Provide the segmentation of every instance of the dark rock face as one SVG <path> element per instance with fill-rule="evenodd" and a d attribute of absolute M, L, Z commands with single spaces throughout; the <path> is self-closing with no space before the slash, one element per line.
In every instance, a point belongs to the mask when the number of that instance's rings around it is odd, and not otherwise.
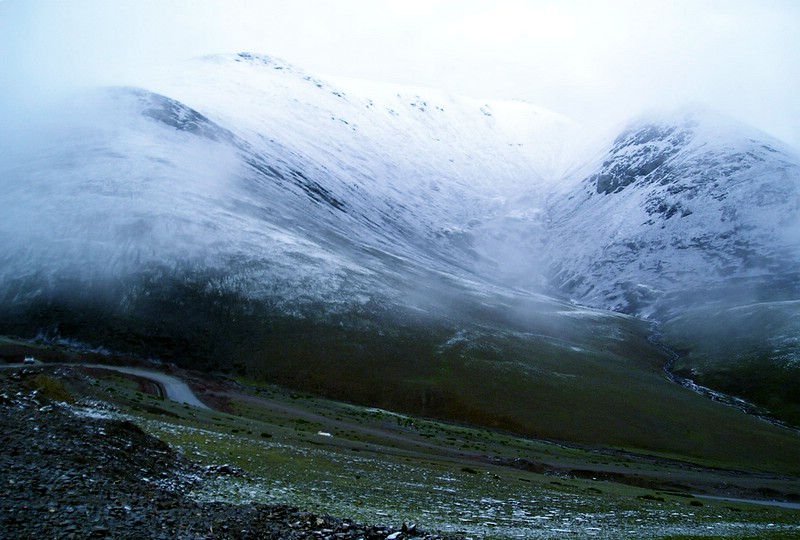
<path fill-rule="evenodd" d="M 0 373 L 0 498 L 0 539 L 58 538 L 63 539 L 107 538 L 126 539 L 301 539 L 312 538 L 363 539 L 410 538 L 445 539 L 406 526 L 402 528 L 363 525 L 347 520 L 315 515 L 286 505 L 199 503 L 186 494 L 207 475 L 232 474 L 229 467 L 201 468 L 181 457 L 163 442 L 147 434 L 130 421 L 79 416 L 62 404 L 44 404 L 40 395 L 25 391 L 25 379 L 37 375 L 36 370 Z"/>
<path fill-rule="evenodd" d="M 171 98 L 142 89 L 136 88 L 121 87 L 108 90 L 117 100 L 127 101 L 133 98 L 140 108 L 142 115 L 146 117 L 181 131 L 187 132 L 200 137 L 219 142 L 224 141 L 233 142 L 235 138 L 232 133 L 221 127 L 199 112 Z"/>
<path fill-rule="evenodd" d="M 687 122 L 684 126 L 666 125 L 647 125 L 642 127 L 629 129 L 618 137 L 609 153 L 609 158 L 602 164 L 602 171 L 592 176 L 588 182 L 596 186 L 597 193 L 607 194 L 621 191 L 627 186 L 639 180 L 654 181 L 652 174 L 661 168 L 693 138 L 693 122 Z M 663 177 L 663 170 L 656 176 Z"/>

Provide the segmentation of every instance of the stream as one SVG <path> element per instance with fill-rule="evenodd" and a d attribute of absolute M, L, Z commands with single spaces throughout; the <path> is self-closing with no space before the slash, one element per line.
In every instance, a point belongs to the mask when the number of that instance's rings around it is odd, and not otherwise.
<path fill-rule="evenodd" d="M 757 406 L 741 398 L 720 392 L 698 384 L 691 379 L 677 375 L 674 370 L 675 363 L 681 355 L 663 343 L 658 321 L 648 320 L 651 324 L 651 330 L 648 341 L 666 353 L 670 358 L 663 368 L 669 380 L 711 400 L 737 409 L 744 413 L 776 426 L 800 433 L 800 429 L 794 427 L 762 413 Z"/>

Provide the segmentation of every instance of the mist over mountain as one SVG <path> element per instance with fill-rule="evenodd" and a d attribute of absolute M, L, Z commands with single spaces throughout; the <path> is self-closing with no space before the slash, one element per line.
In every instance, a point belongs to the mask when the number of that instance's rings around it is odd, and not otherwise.
<path fill-rule="evenodd" d="M 81 93 L 36 119 L 0 148 L 0 306 L 0 330 L 27 337 L 58 336 L 202 367 L 234 369 L 328 395 L 530 431 L 547 435 L 557 428 L 535 422 L 494 388 L 510 384 L 523 397 L 546 389 L 561 396 L 552 406 L 564 406 L 574 392 L 602 381 L 613 394 L 623 377 L 645 365 L 654 378 L 668 358 L 651 340 L 652 321 L 662 324 L 665 343 L 683 354 L 682 374 L 754 400 L 791 422 L 800 420 L 800 401 L 788 383 L 798 370 L 796 301 L 800 292 L 800 159 L 796 151 L 762 133 L 698 108 L 639 118 L 608 144 L 585 144 L 580 124 L 529 103 L 460 98 L 434 91 L 343 80 L 327 81 L 271 57 L 243 53 L 195 59 L 176 71 L 126 87 L 103 88 Z M 594 412 L 592 402 L 582 404 L 584 420 L 622 406 L 634 417 L 641 406 L 622 396 Z M 737 333 L 736 355 L 718 345 L 734 323 L 749 331 Z M 657 384 L 648 401 L 662 401 Z M 670 415 L 665 401 L 657 414 Z M 604 376 L 585 370 L 598 365 Z"/>

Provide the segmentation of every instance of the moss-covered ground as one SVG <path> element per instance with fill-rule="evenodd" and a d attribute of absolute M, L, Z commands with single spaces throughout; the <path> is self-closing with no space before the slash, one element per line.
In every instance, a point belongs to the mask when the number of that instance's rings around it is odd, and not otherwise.
<path fill-rule="evenodd" d="M 163 399 L 139 378 L 104 370 L 48 365 L 28 369 L 41 370 L 49 387 L 54 381 L 86 410 L 127 416 L 183 453 L 187 458 L 206 465 L 229 465 L 234 472 L 200 484 L 193 496 L 207 500 L 283 502 L 318 512 L 374 523 L 416 522 L 427 529 L 461 533 L 472 538 L 557 538 L 562 536 L 608 538 L 794 538 L 800 535 L 800 509 L 707 498 L 701 495 L 748 499 L 776 499 L 799 502 L 798 477 L 779 466 L 760 470 L 668 452 L 643 452 L 634 448 L 585 445 L 522 437 L 509 432 L 469 426 L 324 399 L 251 380 L 219 378 L 206 374 L 170 369 L 188 381 L 212 410 L 197 409 Z"/>

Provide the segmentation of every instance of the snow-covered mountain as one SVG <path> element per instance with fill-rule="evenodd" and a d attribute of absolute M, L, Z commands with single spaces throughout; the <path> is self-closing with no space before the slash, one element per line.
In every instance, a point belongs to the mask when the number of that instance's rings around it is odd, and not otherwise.
<path fill-rule="evenodd" d="M 557 181 L 570 161 L 568 139 L 576 125 L 556 113 L 520 101 L 484 101 L 447 95 L 435 90 L 338 79 L 328 83 L 295 67 L 269 57 L 243 54 L 202 58 L 187 64 L 179 75 L 153 81 L 148 87 L 201 110 L 214 120 L 229 127 L 258 150 L 269 155 L 289 153 L 297 157 L 296 167 L 317 167 L 327 189 L 358 206 L 350 213 L 378 224 L 379 235 L 396 226 L 402 229 L 384 244 L 392 254 L 410 241 L 409 251 L 402 252 L 412 261 L 424 254 L 431 261 L 446 259 L 448 269 L 455 264 L 493 282 L 499 276 L 540 272 L 540 255 L 534 247 L 542 238 L 530 234 L 544 223 L 544 203 L 551 183 Z M 505 236 L 515 229 L 503 226 L 506 219 L 525 223 L 525 237 L 514 240 L 530 245 L 530 249 L 511 248 Z M 524 209 L 511 203 L 521 197 L 528 203 Z M 280 149 L 269 147 L 280 140 Z"/>
<path fill-rule="evenodd" d="M 406 266 L 476 281 L 490 276 L 484 269 L 515 271 L 517 265 L 502 262 L 510 248 L 495 240 L 497 216 L 541 225 L 544 182 L 554 177 L 569 122 L 555 114 L 524 103 L 493 103 L 450 97 L 433 92 L 425 97 L 402 89 L 371 88 L 375 97 L 366 97 L 363 87 L 344 91 L 272 58 L 243 54 L 199 59 L 188 64 L 184 72 L 151 84 L 156 89 L 118 88 L 99 90 L 72 100 L 43 131 L 49 135 L 6 146 L 2 178 L 7 208 L 0 222 L 4 241 L 1 284 L 32 278 L 51 284 L 58 279 L 99 280 L 133 274 L 151 265 L 218 269 L 226 274 L 230 285 L 252 297 L 272 296 L 289 305 L 306 300 L 328 304 L 364 301 L 373 293 L 392 295 L 397 291 L 384 282 L 409 278 L 397 269 Z M 506 199 L 523 188 L 533 206 L 518 214 L 506 215 Z"/>
<path fill-rule="evenodd" d="M 795 296 L 798 292 L 800 264 L 800 160 L 798 154 L 765 134 L 701 109 L 686 109 L 673 114 L 640 119 L 619 135 L 601 159 L 590 163 L 576 176 L 581 179 L 567 197 L 552 202 L 550 250 L 554 278 L 560 288 L 572 297 L 591 305 L 650 316 L 677 294 L 683 303 L 697 301 L 699 296 L 709 300 L 711 291 L 735 288 L 741 300 L 769 297 L 770 291 L 757 292 L 754 288 L 788 287 Z"/>
<path fill-rule="evenodd" d="M 763 134 L 701 110 L 686 110 L 639 119 L 607 146 L 578 144 L 580 124 L 528 103 L 457 98 L 433 90 L 320 78 L 274 58 L 243 53 L 195 59 L 169 72 L 123 86 L 83 92 L 33 120 L 25 133 L 3 133 L 0 149 L 0 326 L 7 331 L 28 335 L 43 331 L 152 354 L 180 356 L 190 349 L 213 365 L 250 354 L 248 369 L 265 371 L 267 363 L 277 379 L 306 387 L 339 388 L 344 382 L 320 382 L 313 371 L 335 362 L 383 362 L 387 369 L 425 370 L 454 360 L 507 367 L 507 361 L 538 381 L 548 374 L 555 389 L 564 380 L 558 362 L 639 360 L 644 351 L 649 325 L 618 312 L 668 321 L 682 312 L 726 300 L 728 307 L 768 301 L 794 301 L 800 293 L 800 159 L 796 153 Z M 431 404 L 428 387 L 418 402 Z"/>

